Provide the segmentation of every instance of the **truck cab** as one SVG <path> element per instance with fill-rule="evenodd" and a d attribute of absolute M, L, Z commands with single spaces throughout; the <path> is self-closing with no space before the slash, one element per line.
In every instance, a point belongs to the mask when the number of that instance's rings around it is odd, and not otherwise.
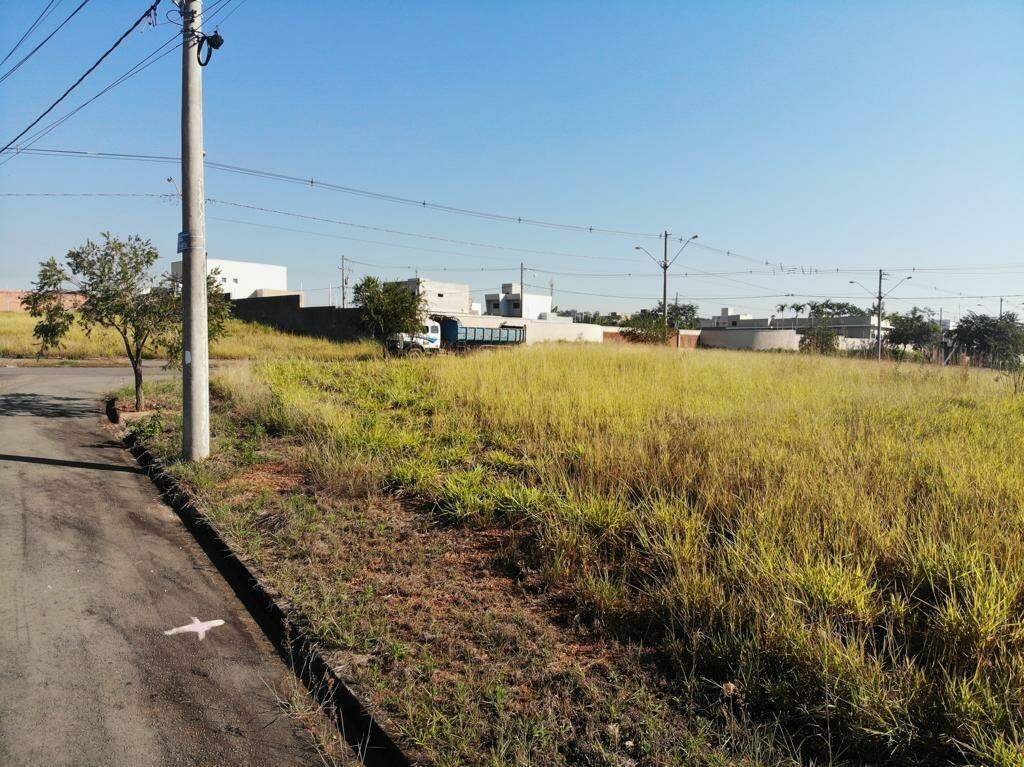
<path fill-rule="evenodd" d="M 441 327 L 436 321 L 428 319 L 419 327 L 417 332 L 413 334 L 399 333 L 388 337 L 388 348 L 398 353 L 413 353 L 436 352 L 441 349 Z"/>

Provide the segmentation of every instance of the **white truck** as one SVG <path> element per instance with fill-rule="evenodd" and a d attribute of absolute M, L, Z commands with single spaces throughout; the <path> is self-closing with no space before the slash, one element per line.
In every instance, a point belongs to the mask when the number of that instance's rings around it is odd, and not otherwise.
<path fill-rule="evenodd" d="M 410 354 L 435 353 L 441 350 L 441 329 L 439 324 L 432 320 L 427 320 L 419 329 L 417 333 L 411 334 L 401 333 L 392 335 L 388 339 L 388 348 L 395 353 Z"/>

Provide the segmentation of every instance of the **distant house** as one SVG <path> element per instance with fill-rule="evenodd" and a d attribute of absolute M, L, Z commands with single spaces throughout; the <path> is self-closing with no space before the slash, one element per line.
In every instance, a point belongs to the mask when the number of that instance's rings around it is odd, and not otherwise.
<path fill-rule="evenodd" d="M 504 283 L 501 287 L 501 292 L 486 294 L 484 302 L 484 313 L 488 315 L 511 317 L 521 317 L 525 319 L 543 319 L 552 313 L 552 301 L 551 296 L 542 294 L 524 294 L 519 283 Z"/>
<path fill-rule="evenodd" d="M 417 277 L 394 283 L 404 286 L 412 292 L 424 298 L 427 314 L 440 313 L 472 313 L 474 306 L 468 284 L 443 282 Z"/>
<path fill-rule="evenodd" d="M 208 272 L 219 269 L 218 280 L 224 292 L 234 299 L 247 298 L 258 295 L 263 296 L 287 293 L 287 268 L 283 266 L 253 262 L 219 259 L 208 259 L 207 264 Z M 182 273 L 182 260 L 171 263 L 172 276 L 180 280 Z"/>

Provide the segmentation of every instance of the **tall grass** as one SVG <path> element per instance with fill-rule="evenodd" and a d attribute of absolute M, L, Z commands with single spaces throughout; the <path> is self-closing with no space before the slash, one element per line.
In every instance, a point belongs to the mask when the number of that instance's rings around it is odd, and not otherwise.
<path fill-rule="evenodd" d="M 287 334 L 255 324 L 232 320 L 227 323 L 227 332 L 211 345 L 210 356 L 216 359 L 257 359 L 267 357 L 300 357 L 323 360 L 341 360 L 371 357 L 378 354 L 376 347 L 369 343 L 341 344 L 327 340 Z M 115 331 L 97 326 L 88 335 L 76 322 L 59 348 L 45 352 L 43 358 L 76 360 L 126 358 L 123 341 Z M 39 343 L 32 335 L 36 320 L 24 312 L 0 312 L 0 358 L 34 358 L 39 350 Z M 161 355 L 150 352 L 146 356 L 152 359 L 161 359 Z"/>
<path fill-rule="evenodd" d="M 548 346 L 464 357 L 343 362 L 267 360 L 226 374 L 218 384 L 244 414 L 273 431 L 303 435 L 308 472 L 324 487 L 351 491 L 354 483 L 378 484 L 418 499 L 455 522 L 516 526 L 524 532 L 535 567 L 610 630 L 653 644 L 674 664 L 675 674 L 705 680 L 709 697 L 725 693 L 753 713 L 779 717 L 811 758 L 919 764 L 947 761 L 1007 765 L 1024 763 L 1024 453 L 1024 400 L 985 373 L 818 358 L 719 352 L 681 354 L 660 348 Z"/>

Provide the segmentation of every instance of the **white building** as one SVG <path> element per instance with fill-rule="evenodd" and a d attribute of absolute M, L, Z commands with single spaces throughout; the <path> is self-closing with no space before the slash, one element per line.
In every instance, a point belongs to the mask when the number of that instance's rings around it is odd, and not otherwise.
<path fill-rule="evenodd" d="M 552 296 L 540 294 L 523 294 L 519 283 L 504 283 L 501 287 L 501 293 L 485 294 L 484 313 L 488 315 L 511 317 L 521 317 L 525 319 L 540 319 L 542 315 L 550 314 L 552 309 Z"/>
<path fill-rule="evenodd" d="M 265 295 L 280 292 L 287 292 L 287 267 L 261 263 L 219 259 L 208 259 L 207 264 L 208 272 L 219 269 L 218 281 L 224 292 L 234 299 L 249 298 L 259 291 Z M 176 261 L 171 264 L 171 275 L 179 280 L 182 275 L 182 261 Z"/>
<path fill-rule="evenodd" d="M 459 314 L 472 313 L 474 308 L 468 284 L 443 282 L 422 278 L 414 278 L 391 284 L 398 284 L 404 286 L 411 292 L 424 297 L 427 314 L 438 313 L 455 313 Z M 479 303 L 477 306 L 479 314 Z"/>
<path fill-rule="evenodd" d="M 747 315 L 734 312 L 731 308 L 723 307 L 718 316 L 700 319 L 700 328 L 707 328 L 739 327 L 748 326 L 753 326 L 759 323 L 765 323 L 761 327 L 768 327 L 769 320 L 755 320 L 751 315 Z"/>
<path fill-rule="evenodd" d="M 783 317 L 775 316 L 760 318 L 738 313 L 729 308 L 722 308 L 718 316 L 699 319 L 702 332 L 701 344 L 714 347 L 752 349 L 799 349 L 799 338 L 819 322 L 809 317 Z M 837 334 L 839 348 L 850 350 L 869 348 L 877 343 L 877 318 L 869 316 L 840 315 L 826 318 L 823 323 Z M 880 326 L 883 337 L 891 328 L 891 324 L 884 319 Z M 723 330 L 731 331 L 727 333 L 716 332 Z"/>

